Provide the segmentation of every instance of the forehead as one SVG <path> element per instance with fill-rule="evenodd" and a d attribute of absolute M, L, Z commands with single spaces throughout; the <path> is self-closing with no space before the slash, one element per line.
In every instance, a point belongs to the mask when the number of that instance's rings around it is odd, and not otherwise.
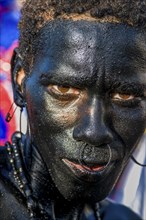
<path fill-rule="evenodd" d="M 35 55 L 34 69 L 47 72 L 52 72 L 56 74 L 56 76 L 62 74 L 80 77 L 94 80 L 104 73 L 104 75 L 108 74 L 108 77 L 120 77 L 121 79 L 126 76 L 131 78 L 132 77 L 136 78 L 138 74 L 138 79 L 142 78 L 146 82 L 146 32 L 142 30 L 122 24 L 101 23 L 86 21 L 71 21 L 53 21 L 48 23 L 40 32 L 34 43 L 37 51 Z"/>

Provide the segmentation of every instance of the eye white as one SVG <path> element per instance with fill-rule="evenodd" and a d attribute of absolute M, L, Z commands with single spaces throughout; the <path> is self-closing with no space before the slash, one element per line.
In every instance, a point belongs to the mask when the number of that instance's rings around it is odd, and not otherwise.
<path fill-rule="evenodd" d="M 134 99 L 134 96 L 132 95 L 130 95 L 117 93 L 113 95 L 112 98 L 112 99 L 117 100 L 130 100 Z"/>

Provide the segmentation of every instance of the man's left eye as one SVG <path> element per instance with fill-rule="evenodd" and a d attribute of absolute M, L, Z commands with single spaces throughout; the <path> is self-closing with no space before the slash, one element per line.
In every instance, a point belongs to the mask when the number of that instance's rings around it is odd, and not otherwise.
<path fill-rule="evenodd" d="M 132 100 L 136 97 L 134 95 L 126 94 L 115 93 L 111 94 L 111 96 L 112 100 L 123 101 L 127 101 Z"/>

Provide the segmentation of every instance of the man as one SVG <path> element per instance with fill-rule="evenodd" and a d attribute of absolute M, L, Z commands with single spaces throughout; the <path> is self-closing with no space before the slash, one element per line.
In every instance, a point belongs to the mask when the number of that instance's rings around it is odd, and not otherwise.
<path fill-rule="evenodd" d="M 0 219 L 89 219 L 136 220 L 141 219 L 129 209 L 123 206 L 113 204 L 108 201 L 104 200 L 112 189 L 123 170 L 144 132 L 146 125 L 146 33 L 144 28 L 146 17 L 144 9 L 146 2 L 137 1 L 133 3 L 120 1 L 87 1 L 37 1 L 30 0 L 25 3 L 22 12 L 22 19 L 20 25 L 20 42 L 19 49 L 15 50 L 12 62 L 12 79 L 15 103 L 22 108 L 26 106 L 31 131 L 24 135 L 16 132 L 12 138 L 12 144 L 6 142 L 6 147 L 1 149 L 3 157 L 1 164 L 1 196 Z"/>

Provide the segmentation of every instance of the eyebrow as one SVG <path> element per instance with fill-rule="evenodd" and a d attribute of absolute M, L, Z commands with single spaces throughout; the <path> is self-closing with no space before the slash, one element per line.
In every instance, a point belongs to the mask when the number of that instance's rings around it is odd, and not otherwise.
<path fill-rule="evenodd" d="M 76 76 L 70 74 L 70 75 L 62 72 L 62 73 L 57 72 L 59 73 L 54 73 L 54 71 L 50 71 L 46 73 L 42 73 L 40 77 L 39 78 L 40 82 L 45 85 L 49 84 L 48 83 L 52 84 L 56 84 L 55 83 L 59 85 L 69 86 L 76 87 L 81 87 L 79 88 L 87 87 L 91 85 L 95 82 L 95 78 L 93 78 L 93 79 L 89 77 L 87 81 L 87 76 L 80 75 L 80 77 Z"/>
<path fill-rule="evenodd" d="M 120 82 L 116 81 L 117 82 L 112 83 L 110 87 L 109 86 L 109 91 L 114 91 L 123 92 L 123 91 L 131 93 L 131 92 L 136 95 L 137 93 L 137 95 L 140 94 L 144 94 L 142 95 L 146 96 L 146 85 L 142 83 L 136 82 L 129 82 L 131 83 L 127 82 L 121 81 Z"/>
<path fill-rule="evenodd" d="M 50 71 L 46 73 L 42 73 L 39 79 L 42 84 L 47 86 L 49 84 L 55 84 L 59 85 L 83 88 L 87 87 L 87 88 L 94 84 L 96 80 L 95 78 L 91 79 L 90 77 L 88 81 L 86 77 L 79 78 L 72 75 L 67 75 L 64 73 L 54 73 L 54 71 Z M 130 83 L 126 81 L 117 81 L 115 78 L 115 81 L 107 84 L 109 85 L 107 86 L 103 84 L 105 86 L 104 91 L 107 92 L 111 92 L 115 91 L 120 92 L 132 93 L 135 95 L 141 95 L 146 96 L 146 84 L 141 83 L 137 82 L 130 82 Z"/>

